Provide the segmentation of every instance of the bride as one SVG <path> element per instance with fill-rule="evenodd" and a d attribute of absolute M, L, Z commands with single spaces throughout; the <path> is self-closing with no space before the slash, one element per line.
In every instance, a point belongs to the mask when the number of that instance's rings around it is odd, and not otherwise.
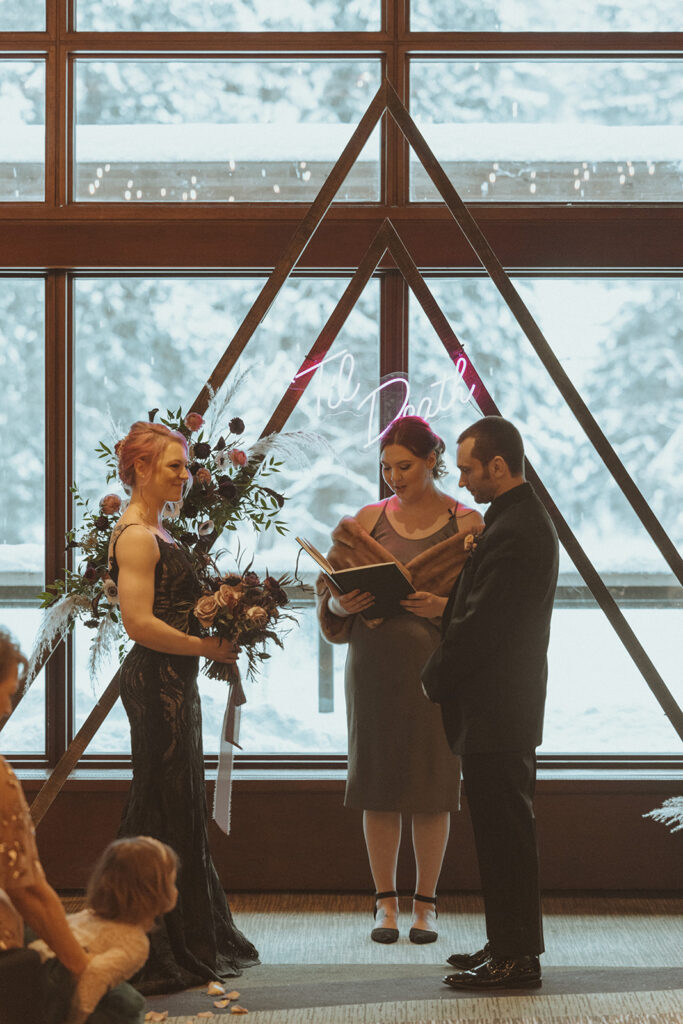
<path fill-rule="evenodd" d="M 179 502 L 189 481 L 187 444 L 183 435 L 157 423 L 136 422 L 116 448 L 120 479 L 131 493 L 130 503 L 113 530 L 109 547 L 110 574 L 117 585 L 124 628 L 134 644 L 120 670 L 121 698 L 130 723 L 133 779 L 118 836 L 145 834 L 171 845 L 180 857 L 177 907 L 163 917 L 160 927 L 152 935 L 149 961 L 133 982 L 144 994 L 165 993 L 239 974 L 244 967 L 258 963 L 258 952 L 235 925 L 209 852 L 200 706 L 197 678 L 199 655 L 228 664 L 237 661 L 238 648 L 215 637 L 199 637 L 197 629 L 187 632 L 179 606 L 197 598 L 199 588 L 189 559 L 164 528 L 162 514 L 167 502 Z"/>

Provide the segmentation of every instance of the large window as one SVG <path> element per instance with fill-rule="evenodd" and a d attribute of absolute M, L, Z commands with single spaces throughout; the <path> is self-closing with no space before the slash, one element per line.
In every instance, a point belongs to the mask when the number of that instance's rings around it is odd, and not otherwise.
<path fill-rule="evenodd" d="M 29 650 L 40 625 L 36 594 L 67 562 L 63 534 L 77 515 L 68 491 L 73 480 L 93 500 L 108 488 L 93 449 L 154 407 L 188 406 L 203 386 L 329 174 L 386 75 L 501 260 L 573 383 L 674 544 L 682 545 L 681 205 L 681 14 L 671 0 L 595 4 L 488 0 L 295 0 L 201 0 L 193 4 L 152 0 L 75 0 L 0 4 L 0 365 L 5 392 L 0 417 L 0 618 Z M 384 217 L 391 219 L 497 405 L 522 427 L 532 464 L 679 703 L 681 586 L 591 445 L 445 207 L 425 170 L 388 115 L 374 129 L 294 270 L 239 358 L 229 380 L 242 380 L 231 402 L 246 424 L 245 444 L 255 441 L 331 313 Z M 324 550 L 336 520 L 381 495 L 375 440 L 383 424 L 402 405 L 429 418 L 449 444 L 451 464 L 458 430 L 479 414 L 442 345 L 390 258 L 384 257 L 285 428 L 310 439 L 290 445 L 278 486 L 288 495 L 286 537 L 241 530 L 226 560 L 243 553 L 274 573 L 293 569 L 300 533 Z M 564 553 L 551 641 L 548 710 L 543 754 L 568 757 L 674 757 L 681 747 L 675 732 L 569 558 Z M 345 755 L 344 650 L 319 638 L 311 596 L 291 591 L 299 622 L 248 693 L 242 729 L 245 759 L 339 760 Z M 0 737 L 0 750 L 30 765 L 54 765 L 113 673 L 113 661 L 89 678 L 89 630 L 79 628 L 53 656 Z M 85 755 L 89 764 L 125 764 L 129 745 L 126 717 L 117 704 Z M 215 756 L 225 693 L 224 685 L 201 679 L 206 753 Z M 314 576 L 302 557 L 301 577 Z M 457 494 L 454 471 L 445 486 Z"/>

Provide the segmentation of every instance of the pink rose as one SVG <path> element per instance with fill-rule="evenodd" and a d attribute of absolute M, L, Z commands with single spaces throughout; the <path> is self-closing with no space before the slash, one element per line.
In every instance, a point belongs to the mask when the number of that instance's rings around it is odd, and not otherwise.
<path fill-rule="evenodd" d="M 250 624 L 258 628 L 262 628 L 267 624 L 269 617 L 265 609 L 259 606 L 253 606 L 248 608 L 245 615 L 246 620 L 250 622 Z"/>
<path fill-rule="evenodd" d="M 214 594 L 208 594 L 199 598 L 194 607 L 194 614 L 202 627 L 207 628 L 211 626 L 216 616 L 219 606 L 218 602 Z"/>
<path fill-rule="evenodd" d="M 100 509 L 104 515 L 111 515 L 117 513 L 121 506 L 121 500 L 117 494 L 109 493 L 102 497 L 100 501 Z"/>
<path fill-rule="evenodd" d="M 242 592 L 241 588 L 230 586 L 223 583 L 214 595 L 218 604 L 230 610 L 234 608 L 240 600 Z"/>
<path fill-rule="evenodd" d="M 199 414 L 195 412 L 190 412 L 185 416 L 184 421 L 185 426 L 192 432 L 199 430 L 204 423 L 203 417 Z"/>
<path fill-rule="evenodd" d="M 234 449 L 229 452 L 230 460 L 235 467 L 242 467 L 246 465 L 248 460 L 247 454 L 242 450 L 238 449 Z"/>
<path fill-rule="evenodd" d="M 195 480 L 200 484 L 205 486 L 210 484 L 212 479 L 209 470 L 204 467 L 199 468 L 195 475 Z"/>

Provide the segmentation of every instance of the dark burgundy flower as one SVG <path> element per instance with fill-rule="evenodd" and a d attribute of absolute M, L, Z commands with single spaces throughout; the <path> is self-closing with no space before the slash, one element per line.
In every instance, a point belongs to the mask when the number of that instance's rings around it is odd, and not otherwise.
<path fill-rule="evenodd" d="M 260 585 L 260 580 L 257 574 L 253 572 L 249 571 L 243 575 L 242 579 L 244 583 L 247 587 L 255 587 Z"/>
<path fill-rule="evenodd" d="M 289 599 L 286 593 L 277 580 L 269 576 L 264 579 L 264 586 L 269 592 L 273 600 L 278 606 L 282 607 L 289 603 Z"/>
<path fill-rule="evenodd" d="M 151 410 L 149 410 L 148 415 L 149 422 L 154 422 L 155 417 L 158 411 L 158 407 Z"/>
<path fill-rule="evenodd" d="M 218 487 L 219 494 L 224 498 L 228 500 L 233 499 L 237 494 L 237 488 L 231 479 L 227 477 L 224 477 L 219 480 Z"/>
<path fill-rule="evenodd" d="M 233 587 L 237 586 L 242 582 L 242 578 L 239 574 L 231 573 L 223 577 L 223 582 L 229 586 Z"/>
<path fill-rule="evenodd" d="M 208 458 L 211 453 L 211 447 L 209 443 L 205 442 L 200 442 L 194 445 L 194 455 L 199 459 L 204 459 Z"/>
<path fill-rule="evenodd" d="M 239 417 L 233 417 L 229 422 L 229 428 L 232 433 L 236 434 L 240 434 L 244 431 L 245 427 L 244 421 Z"/>
<path fill-rule="evenodd" d="M 97 628 L 99 625 L 99 619 L 95 618 L 90 618 L 92 619 L 85 620 L 84 625 L 89 628 Z"/>
<path fill-rule="evenodd" d="M 218 441 L 214 446 L 214 451 L 222 451 L 226 446 L 226 442 L 223 436 L 221 436 Z"/>
<path fill-rule="evenodd" d="M 83 578 L 89 582 L 97 581 L 98 575 L 97 570 L 93 564 L 89 562 L 83 574 Z"/>
<path fill-rule="evenodd" d="M 189 472 L 193 477 L 201 467 L 199 463 L 194 461 L 189 464 L 188 469 Z"/>
<path fill-rule="evenodd" d="M 95 521 L 95 525 L 96 529 L 103 531 L 109 529 L 109 520 L 107 516 L 102 515 L 98 517 Z"/>

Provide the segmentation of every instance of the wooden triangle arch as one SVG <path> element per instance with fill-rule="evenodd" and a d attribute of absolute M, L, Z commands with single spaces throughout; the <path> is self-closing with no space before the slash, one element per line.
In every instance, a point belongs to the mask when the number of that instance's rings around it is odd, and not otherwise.
<path fill-rule="evenodd" d="M 204 412 L 212 395 L 220 389 L 310 242 L 347 175 L 384 112 L 388 110 L 415 151 L 454 218 L 577 419 L 677 577 L 683 582 L 683 560 L 648 506 L 556 358 L 550 346 L 474 220 L 389 82 L 384 81 L 281 257 L 192 407 L 193 411 Z M 414 262 L 393 223 L 387 218 L 381 225 L 336 306 L 260 435 L 281 431 L 386 252 L 390 254 L 417 299 L 462 378 L 483 415 L 501 414 Z M 683 740 L 683 713 L 596 570 L 527 459 L 527 477 L 550 513 L 563 546 L 679 735 Z M 118 698 L 120 675 L 116 673 L 31 805 L 32 820 L 38 825 Z"/>

